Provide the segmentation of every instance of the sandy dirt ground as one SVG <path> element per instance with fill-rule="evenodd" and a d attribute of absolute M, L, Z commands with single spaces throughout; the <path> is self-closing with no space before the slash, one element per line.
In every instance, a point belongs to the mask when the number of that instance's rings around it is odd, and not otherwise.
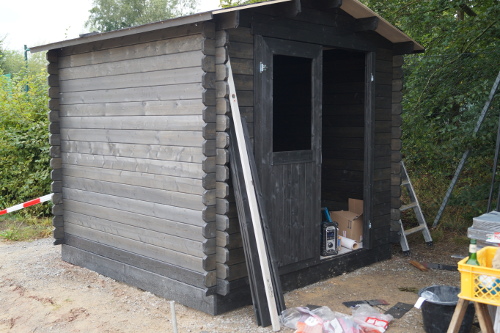
<path fill-rule="evenodd" d="M 173 332 L 170 309 L 170 301 L 115 281 L 86 269 L 63 262 L 60 258 L 60 246 L 52 246 L 52 238 L 34 241 L 15 243 L 0 241 L 0 332 L 114 332 Z M 435 270 L 424 272 L 409 264 L 409 260 L 446 264 L 456 264 L 458 259 L 451 258 L 451 254 L 467 255 L 467 246 L 451 247 L 446 244 L 437 244 L 431 248 L 423 244 L 413 246 L 409 257 L 401 254 L 396 246 L 392 259 L 300 289 L 284 294 L 287 308 L 311 304 L 329 307 L 335 311 L 351 315 L 351 310 L 341 303 L 348 301 L 383 299 L 390 304 L 376 308 L 382 313 L 399 302 L 413 304 L 418 300 L 417 290 L 434 285 L 460 286 L 459 271 Z M 272 332 L 271 327 L 263 328 L 255 324 L 253 308 L 249 306 L 215 317 L 211 316 L 176 303 L 175 308 L 178 332 L 220 333 L 231 332 Z M 424 333 L 421 310 L 413 308 L 401 318 L 392 321 L 387 332 L 392 333 Z M 283 328 L 281 332 L 293 332 L 293 329 Z"/>

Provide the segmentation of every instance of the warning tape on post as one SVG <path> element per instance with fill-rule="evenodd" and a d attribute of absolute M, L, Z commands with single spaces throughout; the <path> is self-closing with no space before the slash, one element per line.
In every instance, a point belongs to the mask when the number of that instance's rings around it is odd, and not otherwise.
<path fill-rule="evenodd" d="M 10 207 L 0 211 L 0 215 L 6 214 L 9 213 L 20 210 L 27 207 L 31 206 L 48 201 L 52 200 L 53 194 L 53 193 L 25 202 L 11 207 Z"/>

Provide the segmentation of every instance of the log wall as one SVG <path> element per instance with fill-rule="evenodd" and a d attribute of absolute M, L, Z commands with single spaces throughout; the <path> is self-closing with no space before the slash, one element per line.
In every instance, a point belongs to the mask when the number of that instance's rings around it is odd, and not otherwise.
<path fill-rule="evenodd" d="M 216 253 L 217 269 L 217 290 L 220 295 L 228 295 L 232 288 L 247 285 L 246 279 L 247 273 L 242 239 L 240 232 L 234 195 L 231 188 L 228 149 L 230 143 L 228 132 L 231 112 L 228 99 L 229 89 L 227 82 L 227 69 L 226 64 L 229 56 L 231 63 L 241 114 L 246 119 L 252 136 L 253 132 L 253 39 L 250 29 L 244 28 L 237 29 L 221 29 L 217 32 L 216 55 L 217 115 L 217 245 Z"/>
<path fill-rule="evenodd" d="M 51 90 L 51 142 L 53 191 L 60 200 L 54 207 L 55 239 L 63 244 L 63 259 L 87 267 L 119 280 L 131 283 L 168 298 L 175 298 L 182 291 L 181 303 L 215 314 L 214 295 L 216 287 L 216 122 L 215 73 L 215 23 L 189 25 L 88 44 L 83 44 L 48 53 Z M 198 299 L 187 297 L 191 293 L 199 295 Z"/>

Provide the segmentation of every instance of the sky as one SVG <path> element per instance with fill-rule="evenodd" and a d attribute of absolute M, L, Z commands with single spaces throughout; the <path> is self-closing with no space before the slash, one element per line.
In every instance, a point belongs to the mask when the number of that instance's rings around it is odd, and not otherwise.
<path fill-rule="evenodd" d="M 93 5 L 93 0 L 0 0 L 0 39 L 4 39 L 3 47 L 7 49 L 18 51 L 24 51 L 24 45 L 31 46 L 35 46 L 69 39 L 78 38 L 79 34 L 88 32 L 84 25 L 89 15 L 89 11 Z M 219 0 L 199 0 L 198 12 L 202 12 L 217 8 L 219 5 Z"/>

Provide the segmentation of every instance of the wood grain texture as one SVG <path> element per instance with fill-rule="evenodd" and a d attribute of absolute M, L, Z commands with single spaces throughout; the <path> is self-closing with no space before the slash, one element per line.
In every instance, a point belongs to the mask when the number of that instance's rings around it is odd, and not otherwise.
<path fill-rule="evenodd" d="M 203 224 L 196 225 L 191 223 L 184 223 L 165 219 L 157 218 L 147 214 L 135 213 L 99 205 L 95 205 L 83 202 L 65 199 L 65 210 L 74 214 L 86 215 L 90 218 L 97 218 L 109 220 L 117 222 L 134 227 L 166 234 L 182 238 L 187 240 L 191 240 L 201 242 L 205 241 L 205 237 L 202 234 L 201 229 L 204 228 Z"/>
<path fill-rule="evenodd" d="M 174 38 L 201 34 L 202 30 L 202 26 L 199 24 L 188 24 L 175 27 L 132 35 L 124 37 L 78 45 L 67 47 L 60 51 L 61 56 L 66 56 L 76 54 L 92 52 L 126 46 L 164 40 L 168 40 Z"/>
<path fill-rule="evenodd" d="M 191 36 L 177 37 L 166 40 L 161 40 L 151 41 L 144 43 L 129 45 L 124 45 L 109 49 L 99 50 L 93 52 L 87 53 L 74 54 L 61 57 L 59 64 L 59 69 L 77 67 L 129 60 L 169 54 L 174 54 L 200 50 L 202 49 L 203 36 L 199 35 L 189 35 Z"/>
<path fill-rule="evenodd" d="M 65 222 L 65 232 L 83 238 L 90 239 L 103 244 L 120 249 L 125 250 L 150 258 L 163 261 L 171 264 L 202 273 L 207 270 L 211 270 L 215 268 L 215 260 L 213 260 L 213 265 L 207 256 L 202 258 L 182 253 L 161 247 L 119 236 L 108 232 L 104 232 L 80 226 L 73 223 Z"/>
<path fill-rule="evenodd" d="M 152 101 L 128 102 L 85 104 L 63 105 L 60 111 L 60 116 L 75 116 L 79 117 L 94 116 L 156 116 L 183 115 L 200 115 L 205 108 L 200 95 L 199 98 L 191 100 Z"/>
<path fill-rule="evenodd" d="M 143 160 L 139 163 L 137 159 L 133 158 L 126 158 L 110 156 L 102 156 L 85 154 L 67 153 L 62 153 L 64 164 L 110 169 L 115 170 L 134 171 L 153 174 L 173 176 L 198 179 L 202 179 L 205 175 L 205 173 L 202 169 L 202 165 L 197 163 L 188 163 L 172 161 L 150 160 Z"/>
<path fill-rule="evenodd" d="M 62 141 L 60 150 L 65 153 L 90 154 L 95 155 L 142 159 L 149 160 L 180 161 L 178 162 L 200 163 L 203 161 L 202 153 L 204 148 L 198 147 L 169 146 L 154 144 L 115 143 L 87 141 Z"/>
<path fill-rule="evenodd" d="M 65 234 L 66 245 L 78 248 L 80 250 L 89 252 L 100 257 L 107 258 L 114 261 L 123 262 L 126 257 L 128 265 L 154 273 L 175 280 L 200 288 L 212 287 L 216 284 L 215 270 L 203 273 L 188 270 L 179 266 L 172 265 L 165 262 L 156 260 L 138 255 L 126 250 L 122 250 L 69 234 Z"/>
<path fill-rule="evenodd" d="M 215 302 L 209 288 L 203 288 L 195 287 L 186 283 L 157 274 L 147 270 L 101 256 L 97 256 L 91 252 L 80 250 L 75 247 L 64 245 L 62 252 L 63 260 L 67 261 L 73 264 L 85 267 L 112 278 L 118 281 L 130 284 L 164 298 L 173 299 L 182 304 L 209 313 L 215 314 Z"/>
<path fill-rule="evenodd" d="M 63 92 L 61 98 L 60 103 L 65 105 L 70 104 L 85 104 L 108 103 L 124 103 L 131 102 L 154 101 L 190 100 L 201 98 L 204 90 L 202 83 L 192 83 L 190 84 L 162 86 L 151 86 L 127 88 L 111 90 L 72 92 Z"/>
<path fill-rule="evenodd" d="M 206 254 L 213 254 L 215 250 L 214 244 L 216 239 L 199 241 L 192 240 L 148 229 L 106 219 L 67 211 L 65 215 L 65 223 L 77 226 L 81 229 L 92 229 L 84 232 L 91 234 L 94 232 L 101 232 L 108 235 L 114 235 L 148 245 L 152 245 L 172 250 L 177 252 L 199 257 L 203 257 Z M 69 228 L 73 228 L 71 225 Z"/>
<path fill-rule="evenodd" d="M 71 200 L 85 203 L 124 211 L 136 214 L 142 214 L 148 216 L 199 226 L 204 226 L 204 211 L 196 210 L 185 208 L 154 203 L 139 200 L 117 197 L 109 195 L 97 193 L 90 193 L 77 189 L 63 188 L 63 196 L 65 200 Z"/>
<path fill-rule="evenodd" d="M 143 58 L 137 57 L 133 59 L 103 63 L 77 67 L 61 68 L 59 74 L 62 80 L 72 80 L 86 78 L 94 78 L 127 74 L 134 73 L 141 73 L 146 74 L 155 71 L 194 67 L 199 67 L 204 56 L 201 50 L 187 52 L 181 53 L 167 54 Z"/>
<path fill-rule="evenodd" d="M 201 114 L 197 115 L 159 116 L 130 116 L 126 117 L 120 116 L 94 117 L 61 117 L 61 125 L 63 128 L 82 129 L 118 129 L 133 130 L 176 131 L 198 131 L 206 124 Z"/>
<path fill-rule="evenodd" d="M 61 137 L 63 140 L 76 141 L 94 141 L 108 143 L 150 144 L 195 147 L 200 147 L 204 141 L 201 131 L 164 131 L 144 130 L 142 131 L 132 130 L 96 129 L 61 129 Z"/>
<path fill-rule="evenodd" d="M 203 79 L 202 77 L 203 73 L 199 67 L 184 68 L 165 70 L 158 70 L 145 73 L 141 72 L 137 73 L 131 73 L 115 75 L 110 75 L 102 77 L 79 78 L 73 79 L 70 77 L 66 78 L 60 82 L 60 89 L 65 92 L 74 92 L 116 89 L 121 89 L 135 87 L 142 87 L 157 86 L 177 84 L 200 83 Z"/>
<path fill-rule="evenodd" d="M 198 210 L 202 210 L 205 206 L 202 201 L 203 195 L 192 194 L 188 193 L 183 193 L 176 191 L 168 191 L 164 189 L 160 189 L 134 185 L 130 185 L 121 183 L 66 176 L 64 179 L 65 187 L 67 188 L 76 189 L 88 192 L 95 193 L 123 198 L 139 200 L 155 203 Z"/>

